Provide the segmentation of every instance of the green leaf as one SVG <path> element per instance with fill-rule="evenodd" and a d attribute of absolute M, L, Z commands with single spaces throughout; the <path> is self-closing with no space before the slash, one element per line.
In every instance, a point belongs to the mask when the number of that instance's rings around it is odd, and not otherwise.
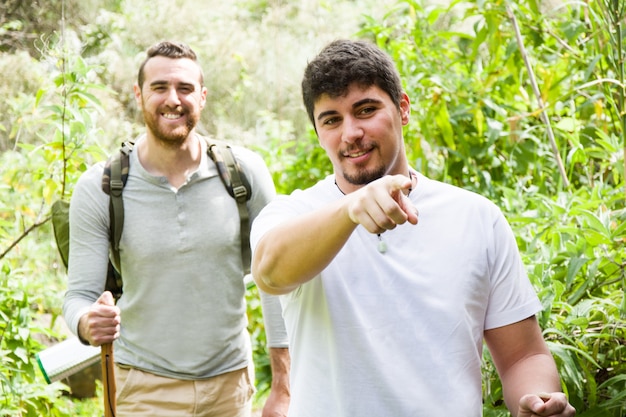
<path fill-rule="evenodd" d="M 441 130 L 442 135 L 445 142 L 447 146 L 451 149 L 456 149 L 456 145 L 451 124 L 450 123 L 450 117 L 448 111 L 447 105 L 443 102 L 438 106 L 436 116 L 436 124 Z"/>

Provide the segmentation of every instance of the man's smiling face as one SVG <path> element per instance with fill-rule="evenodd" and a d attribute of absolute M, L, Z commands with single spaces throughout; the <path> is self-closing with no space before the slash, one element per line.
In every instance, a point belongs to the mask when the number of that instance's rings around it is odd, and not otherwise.
<path fill-rule="evenodd" d="M 326 150 L 333 165 L 338 186 L 346 193 L 351 192 L 387 174 L 399 174 L 408 175 L 403 136 L 403 126 L 408 123 L 410 104 L 406 93 L 401 97 L 399 110 L 393 103 L 388 94 L 375 85 L 364 88 L 357 84 L 352 84 L 344 95 L 335 98 L 323 93 L 315 102 L 314 111 L 315 125 L 321 146 Z"/>
<path fill-rule="evenodd" d="M 196 126 L 200 118 L 201 111 L 206 103 L 207 90 L 201 83 L 201 71 L 197 63 L 187 58 L 175 59 L 158 56 L 147 61 L 144 70 L 145 79 L 142 86 L 135 86 L 135 97 L 138 105 L 142 111 L 147 128 L 149 133 L 162 142 L 174 144 L 182 143 Z"/>

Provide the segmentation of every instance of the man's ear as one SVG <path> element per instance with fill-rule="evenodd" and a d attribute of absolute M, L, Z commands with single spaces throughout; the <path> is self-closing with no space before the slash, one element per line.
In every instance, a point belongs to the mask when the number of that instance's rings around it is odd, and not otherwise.
<path fill-rule="evenodd" d="M 139 109 L 142 110 L 142 101 L 141 90 L 140 86 L 136 83 L 133 85 L 133 89 L 135 100 Z"/>
<path fill-rule="evenodd" d="M 208 89 L 204 86 L 202 86 L 201 91 L 201 103 L 200 101 L 201 108 L 205 108 L 204 107 L 206 103 L 206 98 L 208 93 Z"/>
<path fill-rule="evenodd" d="M 404 91 L 401 96 L 399 106 L 400 104 L 400 111 L 402 122 L 403 125 L 407 125 L 409 123 L 410 109 L 410 100 L 408 96 Z"/>

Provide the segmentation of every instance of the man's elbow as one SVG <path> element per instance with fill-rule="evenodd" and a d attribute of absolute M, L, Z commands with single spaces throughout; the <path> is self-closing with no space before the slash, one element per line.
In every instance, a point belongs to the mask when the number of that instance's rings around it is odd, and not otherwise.
<path fill-rule="evenodd" d="M 251 268 L 252 276 L 256 284 L 260 289 L 268 294 L 275 295 L 281 295 L 289 293 L 299 286 L 299 281 L 294 274 L 293 267 L 290 262 L 287 262 L 286 254 L 278 245 L 268 243 L 275 241 L 266 235 L 259 242 L 253 253 Z"/>
<path fill-rule="evenodd" d="M 272 267 L 264 258 L 255 256 L 252 263 L 252 276 L 258 288 L 268 294 L 275 295 L 281 295 L 289 292 L 293 289 L 287 286 L 276 277 L 280 275 L 280 273 L 276 271 L 280 268 Z"/>
<path fill-rule="evenodd" d="M 291 291 L 292 289 L 286 288 L 273 280 L 270 275 L 264 274 L 256 268 L 252 267 L 252 275 L 257 287 L 266 293 L 272 295 L 280 295 L 285 294 Z"/>

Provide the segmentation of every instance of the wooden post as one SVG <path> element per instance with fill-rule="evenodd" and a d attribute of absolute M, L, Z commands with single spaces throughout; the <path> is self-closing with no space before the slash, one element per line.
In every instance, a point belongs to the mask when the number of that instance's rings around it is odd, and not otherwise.
<path fill-rule="evenodd" d="M 102 383 L 103 383 L 104 414 L 104 417 L 115 417 L 116 411 L 116 387 L 114 373 L 113 348 L 112 343 L 108 343 L 101 346 Z"/>

